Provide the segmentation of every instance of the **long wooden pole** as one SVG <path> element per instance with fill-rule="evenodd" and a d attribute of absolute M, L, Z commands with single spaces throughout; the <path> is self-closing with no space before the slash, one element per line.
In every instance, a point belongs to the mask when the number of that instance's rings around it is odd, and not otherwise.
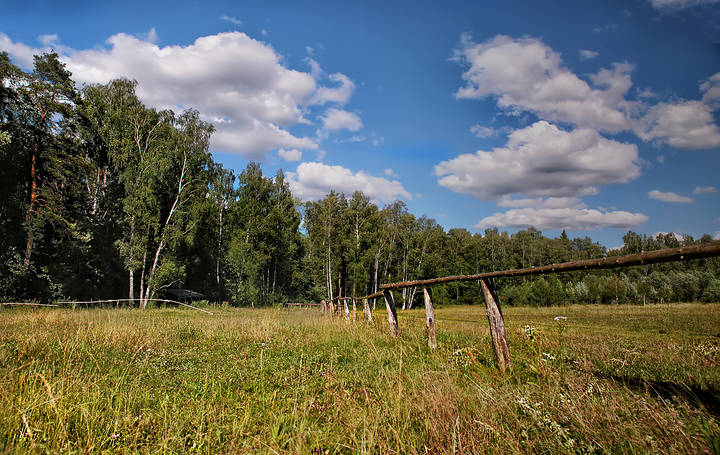
<path fill-rule="evenodd" d="M 612 256 L 603 258 L 575 261 L 536 267 L 482 273 L 471 275 L 463 275 L 449 276 L 431 279 L 399 282 L 383 284 L 379 287 L 384 290 L 399 289 L 416 286 L 427 286 L 452 282 L 473 281 L 489 278 L 536 275 L 583 270 L 604 269 L 668 262 L 683 260 L 697 259 L 720 256 L 720 241 L 714 241 L 698 245 L 645 252 L 621 256 Z"/>

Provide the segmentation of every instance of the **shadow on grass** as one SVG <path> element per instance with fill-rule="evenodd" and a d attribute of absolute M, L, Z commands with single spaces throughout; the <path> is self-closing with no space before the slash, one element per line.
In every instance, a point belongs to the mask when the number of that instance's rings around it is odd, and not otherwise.
<path fill-rule="evenodd" d="M 621 376 L 599 371 L 594 371 L 593 375 L 601 379 L 612 380 L 621 383 L 630 389 L 638 392 L 643 391 L 649 393 L 657 398 L 665 399 L 682 398 L 693 407 L 699 409 L 704 409 L 716 419 L 720 419 L 720 391 L 714 388 L 704 389 L 698 386 L 695 386 L 667 381 L 655 381 L 634 377 Z"/>

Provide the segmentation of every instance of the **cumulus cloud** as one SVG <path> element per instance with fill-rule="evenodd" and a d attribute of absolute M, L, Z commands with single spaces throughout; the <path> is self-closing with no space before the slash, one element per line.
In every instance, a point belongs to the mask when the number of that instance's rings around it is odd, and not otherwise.
<path fill-rule="evenodd" d="M 364 126 L 359 116 L 354 113 L 341 109 L 335 108 L 331 108 L 321 117 L 323 124 L 322 129 L 326 131 L 348 130 L 354 132 L 359 130 Z"/>
<path fill-rule="evenodd" d="M 242 21 L 238 19 L 235 17 L 226 15 L 222 15 L 220 18 L 221 20 L 229 22 L 235 25 L 242 25 Z"/>
<path fill-rule="evenodd" d="M 633 144 L 622 143 L 604 138 L 594 130 L 584 129 L 565 131 L 545 121 L 540 121 L 514 132 L 509 137 L 506 146 L 488 151 L 480 150 L 473 154 L 463 154 L 435 166 L 435 174 L 439 184 L 456 192 L 469 194 L 478 198 L 488 200 L 505 200 L 514 195 L 523 195 L 527 197 L 574 197 L 597 193 L 597 186 L 626 182 L 638 176 L 640 172 L 637 147 Z"/>
<path fill-rule="evenodd" d="M 594 230 L 604 228 L 618 228 L 625 229 L 637 227 L 647 221 L 648 217 L 641 213 L 633 213 L 625 211 L 603 211 L 585 208 L 522 208 L 520 209 L 513 209 L 503 213 L 496 213 L 479 221 L 474 227 L 478 228 L 499 227 L 514 229 L 533 227 L 540 229 Z"/>
<path fill-rule="evenodd" d="M 579 51 L 579 52 L 581 59 L 586 60 L 596 58 L 599 54 L 598 52 L 584 49 Z"/>
<path fill-rule="evenodd" d="M 708 186 L 704 187 L 697 186 L 693 191 L 693 194 L 709 194 L 716 193 L 717 191 L 716 187 L 712 186 Z"/>
<path fill-rule="evenodd" d="M 19 66 L 26 68 L 33 68 L 33 55 L 44 52 L 50 49 L 35 49 L 22 43 L 14 42 L 4 33 L 0 32 L 0 51 L 5 51 L 12 57 Z"/>
<path fill-rule="evenodd" d="M 312 104 L 325 104 L 331 102 L 342 104 L 348 103 L 355 89 L 355 84 L 345 75 L 341 73 L 336 73 L 328 76 L 330 80 L 340 85 L 336 87 L 320 87 L 316 92 L 311 101 Z M 311 64 L 314 75 L 318 70 L 321 74 L 323 70 L 316 68 Z"/>
<path fill-rule="evenodd" d="M 42 34 L 38 36 L 38 40 L 42 45 L 47 46 L 51 45 L 59 40 L 59 38 L 57 34 Z"/>
<path fill-rule="evenodd" d="M 485 127 L 479 124 L 477 124 L 470 128 L 470 132 L 479 138 L 486 138 L 491 136 L 495 134 L 495 130 L 489 127 Z"/>
<path fill-rule="evenodd" d="M 400 198 L 408 200 L 412 197 L 397 180 L 390 180 L 380 177 L 375 177 L 361 170 L 356 172 L 341 166 L 332 166 L 317 162 L 304 162 L 299 165 L 295 172 L 288 172 L 287 176 L 292 193 L 303 201 L 320 200 L 332 190 L 348 195 L 358 190 L 362 192 L 376 202 L 390 202 Z"/>
<path fill-rule="evenodd" d="M 302 160 L 302 151 L 295 149 L 279 149 L 278 154 L 282 159 L 289 162 L 298 161 Z"/>
<path fill-rule="evenodd" d="M 468 66 L 462 77 L 466 84 L 455 93 L 458 98 L 481 99 L 490 96 L 495 98 L 499 107 L 512 111 L 530 111 L 548 120 L 565 122 L 611 132 L 618 132 L 627 128 L 626 112 L 631 106 L 624 99 L 624 95 L 632 84 L 629 74 L 632 68 L 629 64 L 616 64 L 610 69 L 604 69 L 591 77 L 593 87 L 563 66 L 561 55 L 535 38 L 515 38 L 499 35 L 483 43 L 474 43 L 468 35 L 463 35 L 460 48 L 455 52 L 455 59 Z"/>
<path fill-rule="evenodd" d="M 640 119 L 640 126 L 636 132 L 643 140 L 669 144 L 669 145 L 687 150 L 706 149 L 720 146 L 720 129 L 714 122 L 714 118 L 710 106 L 700 101 L 682 101 L 675 103 L 660 103 L 650 108 L 647 114 Z"/>
<path fill-rule="evenodd" d="M 666 202 L 677 203 L 690 203 L 694 202 L 694 198 L 679 195 L 673 192 L 664 192 L 657 190 L 653 190 L 647 193 L 649 198 Z"/>
<path fill-rule="evenodd" d="M 389 177 L 398 178 L 398 176 L 396 172 L 392 169 L 391 168 L 387 168 L 384 170 L 384 174 Z"/>
<path fill-rule="evenodd" d="M 662 11 L 677 10 L 684 9 L 701 5 L 708 4 L 716 3 L 720 0 L 650 0 L 651 5 L 655 8 Z"/>
<path fill-rule="evenodd" d="M 712 113 L 720 101 L 720 72 L 701 83 L 702 101 L 686 100 L 648 104 L 656 95 L 647 89 L 637 92 L 637 100 L 628 100 L 627 95 L 632 85 L 630 74 L 633 65 L 619 62 L 588 76 L 588 81 L 582 79 L 565 67 L 559 53 L 535 38 L 514 38 L 499 35 L 482 43 L 474 43 L 468 35 L 463 35 L 459 49 L 455 52 L 455 59 L 467 67 L 462 77 L 466 84 L 455 93 L 457 98 L 483 99 L 491 96 L 500 108 L 511 114 L 530 112 L 545 120 L 565 123 L 609 133 L 632 131 L 643 140 L 689 150 L 720 147 L 720 130 L 716 124 Z"/>
<path fill-rule="evenodd" d="M 212 149 L 236 152 L 250 159 L 261 159 L 266 152 L 279 148 L 316 149 L 318 145 L 313 138 L 295 136 L 287 129 L 295 125 L 311 123 L 304 116 L 305 108 L 317 91 L 316 80 L 311 74 L 287 68 L 282 62 L 282 58 L 270 45 L 256 40 L 241 32 L 231 32 L 201 37 L 187 45 L 158 46 L 151 41 L 152 32 L 143 39 L 120 33 L 109 37 L 106 47 L 83 50 L 62 49 L 61 57 L 77 81 L 83 83 L 104 83 L 116 78 L 127 77 L 138 81 L 137 94 L 146 104 L 161 109 L 169 108 L 177 111 L 189 108 L 198 109 L 205 119 L 213 122 L 217 130 L 210 141 Z M 22 66 L 31 67 L 33 54 L 44 50 L 30 48 L 20 43 L 13 43 L 6 35 L 0 34 L 0 50 L 7 50 Z"/>
<path fill-rule="evenodd" d="M 700 89 L 703 94 L 702 102 L 712 105 L 716 107 L 720 104 L 720 72 L 718 72 L 700 84 Z"/>

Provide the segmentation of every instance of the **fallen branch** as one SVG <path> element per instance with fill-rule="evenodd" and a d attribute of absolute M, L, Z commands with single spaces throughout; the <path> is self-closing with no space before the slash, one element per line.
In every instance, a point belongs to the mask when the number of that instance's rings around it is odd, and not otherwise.
<path fill-rule="evenodd" d="M 64 304 L 85 304 L 106 303 L 129 302 L 140 301 L 140 299 L 104 299 L 100 300 L 80 301 L 60 301 L 57 303 Z M 147 301 L 154 301 L 158 302 L 171 303 L 184 306 L 200 311 L 210 314 L 215 314 L 211 312 L 188 304 L 177 301 L 166 299 L 158 299 L 154 298 Z"/>

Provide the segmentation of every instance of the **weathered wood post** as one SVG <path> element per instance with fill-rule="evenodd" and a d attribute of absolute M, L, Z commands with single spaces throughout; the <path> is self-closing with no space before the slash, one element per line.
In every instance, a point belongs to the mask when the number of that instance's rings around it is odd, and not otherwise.
<path fill-rule="evenodd" d="M 508 369 L 512 369 L 512 363 L 509 350 L 503 316 L 500 308 L 499 301 L 493 282 L 486 278 L 482 278 L 480 282 L 485 300 L 486 304 L 486 313 L 488 318 L 491 336 L 497 364 L 499 371 L 504 372 Z"/>
<path fill-rule="evenodd" d="M 372 315 L 369 304 L 367 299 L 363 299 L 363 312 L 367 321 L 372 323 Z"/>
<path fill-rule="evenodd" d="M 393 336 L 399 336 L 399 332 L 397 318 L 396 309 L 394 300 L 393 295 L 391 290 L 388 289 L 383 292 L 387 312 L 388 316 L 388 320 L 390 332 Z"/>
<path fill-rule="evenodd" d="M 329 300 L 329 312 L 331 317 L 334 317 L 335 315 L 335 306 L 333 300 Z"/>
<path fill-rule="evenodd" d="M 347 299 L 343 299 L 343 301 L 344 315 L 346 319 L 349 319 L 350 314 L 348 305 L 348 301 Z"/>
<path fill-rule="evenodd" d="M 432 300 L 429 292 L 427 288 L 423 288 L 425 309 L 426 317 L 426 329 L 428 340 L 428 346 L 432 349 L 438 348 L 437 347 L 434 311 Z"/>
<path fill-rule="evenodd" d="M 356 300 L 354 297 L 352 300 L 352 319 L 354 323 L 357 319 L 357 307 Z"/>
<path fill-rule="evenodd" d="M 326 318 L 327 316 L 327 304 L 325 300 L 321 300 L 321 309 L 322 313 Z"/>

